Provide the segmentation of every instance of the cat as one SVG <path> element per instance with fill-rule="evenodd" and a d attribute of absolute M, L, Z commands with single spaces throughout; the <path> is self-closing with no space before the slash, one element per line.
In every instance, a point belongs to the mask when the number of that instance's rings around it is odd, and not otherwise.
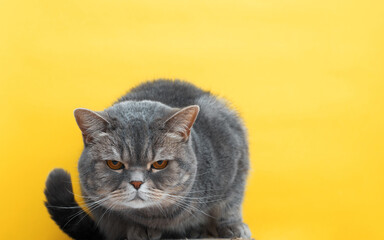
<path fill-rule="evenodd" d="M 218 237 L 223 238 L 251 238 L 251 232 L 242 219 L 242 203 L 249 167 L 248 145 L 245 127 L 237 113 L 226 105 L 225 101 L 184 81 L 174 80 L 156 80 L 144 83 L 134 88 L 110 107 L 103 111 L 97 112 L 81 108 L 74 110 L 75 119 L 83 135 L 84 149 L 78 163 L 81 190 L 90 214 L 83 211 L 75 200 L 73 193 L 70 175 L 62 169 L 54 169 L 47 178 L 45 193 L 47 200 L 45 204 L 53 220 L 59 225 L 61 229 L 74 239 L 106 239 L 110 240 L 125 239 L 169 239 Z"/>

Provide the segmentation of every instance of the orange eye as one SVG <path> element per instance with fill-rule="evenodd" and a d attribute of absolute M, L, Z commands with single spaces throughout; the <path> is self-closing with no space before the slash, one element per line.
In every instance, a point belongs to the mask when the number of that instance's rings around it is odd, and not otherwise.
<path fill-rule="evenodd" d="M 123 163 L 122 163 L 118 161 L 111 160 L 107 160 L 106 163 L 108 167 L 114 170 L 116 170 L 123 169 L 124 167 Z"/>
<path fill-rule="evenodd" d="M 167 166 L 168 162 L 167 160 L 162 160 L 158 161 L 152 164 L 151 167 L 151 168 L 158 169 L 163 169 Z"/>

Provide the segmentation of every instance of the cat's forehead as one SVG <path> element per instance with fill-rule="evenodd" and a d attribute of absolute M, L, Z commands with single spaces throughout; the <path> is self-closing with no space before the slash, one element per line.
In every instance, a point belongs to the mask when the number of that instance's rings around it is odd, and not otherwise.
<path fill-rule="evenodd" d="M 158 134 L 155 122 L 160 122 L 156 120 L 162 119 L 172 113 L 172 108 L 158 102 L 144 101 L 140 101 L 136 102 L 132 101 L 128 101 L 119 103 L 103 111 L 107 114 L 109 122 L 114 126 L 108 134 L 113 140 L 114 144 L 107 147 L 114 148 L 112 151 L 115 155 L 119 155 L 121 160 L 137 163 L 142 162 L 152 161 L 155 156 L 158 144 L 155 144 Z"/>
<path fill-rule="evenodd" d="M 155 119 L 163 117 L 172 112 L 172 108 L 159 102 L 144 100 L 146 101 L 126 101 L 117 103 L 104 111 L 109 117 L 116 121 L 124 122 L 129 121 L 140 119 L 146 122 L 150 123 Z"/>

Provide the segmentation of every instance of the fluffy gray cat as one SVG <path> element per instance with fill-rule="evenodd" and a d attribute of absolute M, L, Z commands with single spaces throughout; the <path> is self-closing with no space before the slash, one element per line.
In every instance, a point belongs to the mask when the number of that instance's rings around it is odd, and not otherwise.
<path fill-rule="evenodd" d="M 104 111 L 97 112 L 85 109 L 76 109 L 74 113 L 78 125 L 83 135 L 84 149 L 79 161 L 78 167 L 82 192 L 91 216 L 84 212 L 74 200 L 70 177 L 63 169 L 56 169 L 51 172 L 47 180 L 45 193 L 47 198 L 46 206 L 52 217 L 65 233 L 76 239 L 160 239 L 217 237 L 224 238 L 251 238 L 249 227 L 242 221 L 241 206 L 249 167 L 248 148 L 245 128 L 235 111 L 227 107 L 224 101 L 188 83 L 179 81 L 158 80 L 139 85 Z"/>

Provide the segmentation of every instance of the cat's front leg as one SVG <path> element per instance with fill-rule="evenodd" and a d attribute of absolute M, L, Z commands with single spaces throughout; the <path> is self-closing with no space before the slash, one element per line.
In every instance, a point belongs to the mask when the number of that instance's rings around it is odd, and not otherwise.
<path fill-rule="evenodd" d="M 161 239 L 162 233 L 161 231 L 149 228 L 147 230 L 148 238 L 151 240 L 157 240 Z"/>
<path fill-rule="evenodd" d="M 251 239 L 251 233 L 249 227 L 242 221 L 241 210 L 240 206 L 235 206 L 238 204 L 225 204 L 220 210 L 220 216 L 217 220 L 217 229 L 218 237 L 223 238 L 236 238 Z"/>
<path fill-rule="evenodd" d="M 240 222 L 236 222 L 225 224 L 220 225 L 217 230 L 220 238 L 236 238 L 251 239 L 251 233 L 248 226 L 244 223 L 241 220 Z"/>
<path fill-rule="evenodd" d="M 149 239 L 147 233 L 146 229 L 143 227 L 139 226 L 135 224 L 136 225 L 132 225 L 127 228 L 126 239 L 129 240 L 147 240 Z"/>
<path fill-rule="evenodd" d="M 126 239 L 129 240 L 158 240 L 160 239 L 162 234 L 160 231 L 153 229 L 149 228 L 145 228 L 141 226 L 137 225 L 131 225 L 127 230 L 127 235 Z"/>

